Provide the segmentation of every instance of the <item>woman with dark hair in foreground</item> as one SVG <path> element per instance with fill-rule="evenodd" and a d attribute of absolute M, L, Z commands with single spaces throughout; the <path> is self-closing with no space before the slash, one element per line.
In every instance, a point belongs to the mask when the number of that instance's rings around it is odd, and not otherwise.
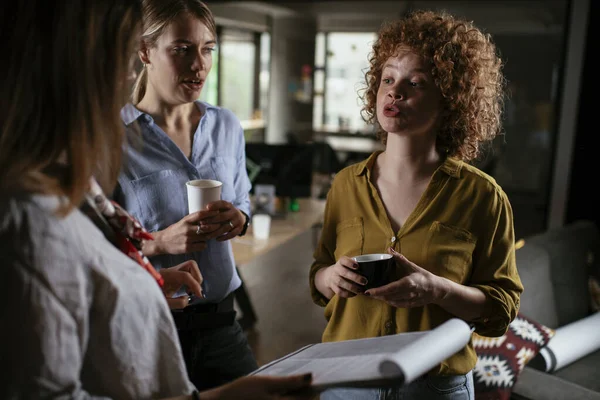
<path fill-rule="evenodd" d="M 309 388 L 311 375 L 285 378 L 243 377 L 229 384 L 199 393 L 188 378 L 176 331 L 165 295 L 153 276 L 105 239 L 104 235 L 80 210 L 94 176 L 107 193 L 114 187 L 120 167 L 124 134 L 119 112 L 125 102 L 131 55 L 140 34 L 141 9 L 135 0 L 59 1 L 34 1 L 7 3 L 0 17 L 3 34 L 0 41 L 5 59 L 1 66 L 0 149 L 0 321 L 0 358 L 4 367 L 0 379 L 0 398 L 92 398 L 147 399 L 153 398 L 256 399 L 283 398 L 287 393 Z"/>

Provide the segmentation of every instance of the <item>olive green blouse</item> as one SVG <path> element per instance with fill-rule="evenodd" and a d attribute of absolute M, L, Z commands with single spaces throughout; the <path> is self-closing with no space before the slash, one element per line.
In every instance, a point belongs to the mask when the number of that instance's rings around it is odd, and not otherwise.
<path fill-rule="evenodd" d="M 321 339 L 325 342 L 380 336 L 403 332 L 429 330 L 454 316 L 435 304 L 412 308 L 395 308 L 382 301 L 361 295 L 346 299 L 335 296 L 329 301 L 315 288 L 314 277 L 319 269 L 332 265 L 342 256 L 353 256 L 370 253 L 385 253 L 390 246 L 421 267 L 458 283 L 478 288 L 486 295 L 486 305 L 482 316 L 473 322 L 477 333 L 486 336 L 502 336 L 518 312 L 520 295 L 523 289 L 516 267 L 512 208 L 506 195 L 494 179 L 473 166 L 453 158 L 448 157 L 434 173 L 430 182 L 415 208 L 399 231 L 394 232 L 381 199 L 371 179 L 371 171 L 379 152 L 375 152 L 367 160 L 347 167 L 337 174 L 328 195 L 321 238 L 314 255 L 315 260 L 310 269 L 310 286 L 314 303 L 325 307 L 324 313 L 328 323 Z M 432 370 L 433 374 L 466 374 L 476 365 L 476 355 L 471 342 L 467 346 Z"/>

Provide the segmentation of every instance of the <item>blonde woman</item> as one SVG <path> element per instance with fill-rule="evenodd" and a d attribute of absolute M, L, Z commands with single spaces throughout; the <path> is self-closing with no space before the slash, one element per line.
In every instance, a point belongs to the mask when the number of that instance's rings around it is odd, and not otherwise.
<path fill-rule="evenodd" d="M 122 109 L 122 117 L 131 146 L 127 147 L 127 161 L 118 180 L 118 186 L 113 197 L 154 236 L 154 240 L 142 242 L 142 251 L 158 270 L 191 260 L 196 261 L 202 270 L 204 298 L 195 297 L 183 310 L 172 310 L 190 378 L 200 389 L 214 387 L 254 371 L 258 366 L 244 332 L 235 317 L 234 294 L 241 284 L 229 239 L 244 234 L 249 222 L 250 207 L 249 192 L 251 188 L 246 169 L 244 136 L 239 120 L 228 110 L 197 100 L 210 73 L 217 42 L 215 21 L 210 10 L 200 0 L 143 0 L 143 37 L 137 54 L 144 66 L 134 85 L 132 101 Z M 221 200 L 210 204 L 207 209 L 188 215 L 186 181 L 202 178 L 222 181 Z"/>
<path fill-rule="evenodd" d="M 89 188 L 90 180 L 94 175 L 106 191 L 113 190 L 120 167 L 124 133 L 119 111 L 124 101 L 132 47 L 139 37 L 141 10 L 135 0 L 49 1 L 32 0 L 7 4 L 0 15 L 0 24 L 5 30 L 0 40 L 5 59 L 1 66 L 0 83 L 0 262 L 2 274 L 0 281 L 0 359 L 4 368 L 0 378 L 0 399 L 60 398 L 145 399 L 240 399 L 302 398 L 289 393 L 310 386 L 310 375 L 282 379 L 245 377 L 229 384 L 199 393 L 188 378 L 172 318 L 165 297 L 153 276 L 106 240 L 103 234 L 79 209 Z"/>

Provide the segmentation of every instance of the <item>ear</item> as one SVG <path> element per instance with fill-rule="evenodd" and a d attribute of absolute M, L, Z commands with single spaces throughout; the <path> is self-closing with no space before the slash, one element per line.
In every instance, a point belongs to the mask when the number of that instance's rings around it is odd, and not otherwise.
<path fill-rule="evenodd" d="M 150 63 L 149 56 L 149 50 L 147 46 L 143 43 L 141 43 L 140 48 L 140 50 L 138 50 L 138 54 L 140 61 L 144 64 L 148 64 Z"/>

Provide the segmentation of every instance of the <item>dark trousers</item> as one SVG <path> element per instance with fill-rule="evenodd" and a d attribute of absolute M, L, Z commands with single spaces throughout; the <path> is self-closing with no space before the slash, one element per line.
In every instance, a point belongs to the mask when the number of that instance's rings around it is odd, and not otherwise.
<path fill-rule="evenodd" d="M 189 378 L 199 391 L 210 389 L 232 381 L 248 374 L 259 367 L 250 347 L 245 334 L 238 322 L 234 321 L 231 325 L 202 330 L 179 330 L 178 333 L 188 373 Z"/>

